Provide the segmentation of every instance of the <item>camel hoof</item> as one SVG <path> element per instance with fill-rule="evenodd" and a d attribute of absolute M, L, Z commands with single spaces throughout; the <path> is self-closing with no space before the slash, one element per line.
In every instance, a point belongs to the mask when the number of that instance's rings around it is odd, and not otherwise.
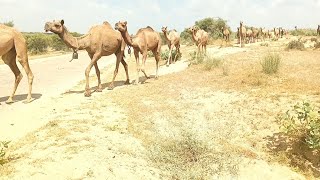
<path fill-rule="evenodd" d="M 29 98 L 24 101 L 22 102 L 25 104 L 31 103 L 31 102 L 35 100 L 35 98 Z"/>
<path fill-rule="evenodd" d="M 108 90 L 113 90 L 114 88 L 114 86 L 110 86 L 109 85 Z"/>
<path fill-rule="evenodd" d="M 130 83 L 129 79 L 127 80 L 126 80 L 124 84 L 127 85 L 131 84 Z"/>
<path fill-rule="evenodd" d="M 98 88 L 94 91 L 98 92 L 102 92 L 102 88 Z"/>
<path fill-rule="evenodd" d="M 86 90 L 84 94 L 85 97 L 90 97 L 91 95 L 91 94 L 90 90 Z"/>
<path fill-rule="evenodd" d="M 11 104 L 15 102 L 11 99 L 13 98 L 10 98 L 4 103 L 9 104 Z"/>

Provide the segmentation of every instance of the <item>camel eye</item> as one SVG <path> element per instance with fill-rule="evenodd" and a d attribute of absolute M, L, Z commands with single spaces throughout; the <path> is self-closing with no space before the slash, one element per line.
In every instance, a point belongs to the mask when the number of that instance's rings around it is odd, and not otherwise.
<path fill-rule="evenodd" d="M 56 24 L 55 27 L 58 28 L 61 26 L 58 24 Z"/>

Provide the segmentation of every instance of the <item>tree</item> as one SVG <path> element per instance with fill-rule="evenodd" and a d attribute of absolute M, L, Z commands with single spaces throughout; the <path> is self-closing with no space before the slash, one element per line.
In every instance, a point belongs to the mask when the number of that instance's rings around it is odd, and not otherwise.
<path fill-rule="evenodd" d="M 10 27 L 14 27 L 14 22 L 12 21 L 7 21 L 9 22 L 4 22 L 3 24 Z"/>
<path fill-rule="evenodd" d="M 212 18 L 205 18 L 201 20 L 195 22 L 195 25 L 209 33 L 210 37 L 214 38 L 215 39 L 219 39 L 217 38 L 222 37 L 222 33 L 221 29 L 226 26 L 227 26 L 226 21 L 221 18 L 216 19 Z M 229 27 L 229 30 L 231 33 L 230 29 Z"/>

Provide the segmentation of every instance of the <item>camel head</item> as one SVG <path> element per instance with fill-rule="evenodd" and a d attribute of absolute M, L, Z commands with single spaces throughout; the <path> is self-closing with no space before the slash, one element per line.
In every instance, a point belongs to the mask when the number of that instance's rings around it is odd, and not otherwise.
<path fill-rule="evenodd" d="M 119 22 L 115 24 L 115 29 L 121 32 L 123 32 L 127 31 L 127 21 L 121 22 L 119 20 Z"/>
<path fill-rule="evenodd" d="M 55 20 L 52 22 L 46 22 L 44 29 L 46 32 L 50 31 L 56 34 L 60 34 L 64 32 L 64 20 L 56 21 Z"/>
<path fill-rule="evenodd" d="M 198 27 L 194 26 L 192 28 L 191 26 L 188 30 L 191 32 L 195 32 L 195 34 L 198 30 Z"/>
<path fill-rule="evenodd" d="M 162 32 L 165 33 L 167 32 L 167 27 L 162 27 Z"/>
<path fill-rule="evenodd" d="M 240 21 L 240 26 L 243 26 L 243 21 Z"/>

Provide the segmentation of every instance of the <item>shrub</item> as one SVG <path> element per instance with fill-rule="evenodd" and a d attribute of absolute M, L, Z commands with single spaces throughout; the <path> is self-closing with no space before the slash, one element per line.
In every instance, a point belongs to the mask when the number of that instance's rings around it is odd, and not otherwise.
<path fill-rule="evenodd" d="M 69 49 L 59 36 L 55 35 L 51 35 L 50 38 L 50 48 L 51 46 L 54 50 L 59 51 L 69 51 Z"/>
<path fill-rule="evenodd" d="M 8 148 L 8 144 L 11 142 L 5 141 L 0 141 L 0 165 L 2 165 L 6 163 L 8 161 L 6 157 L 6 151 Z"/>
<path fill-rule="evenodd" d="M 10 27 L 14 27 L 14 22 L 12 21 L 7 21 L 9 22 L 4 22 L 3 24 Z"/>
<path fill-rule="evenodd" d="M 290 32 L 291 35 L 296 36 L 316 36 L 317 34 L 316 30 L 312 29 L 296 29 L 298 30 L 294 30 Z"/>
<path fill-rule="evenodd" d="M 267 74 L 273 74 L 278 72 L 281 60 L 281 58 L 279 54 L 273 54 L 269 53 L 269 54 L 265 56 L 261 62 L 263 72 Z"/>
<path fill-rule="evenodd" d="M 319 111 L 314 108 L 311 104 L 307 102 L 302 102 L 304 103 L 300 104 L 299 103 L 294 106 L 292 110 L 289 110 L 281 116 L 277 117 L 281 125 L 284 132 L 285 133 L 296 140 L 300 141 L 301 140 L 308 145 L 309 148 L 314 149 L 320 149 L 320 116 Z"/>
<path fill-rule="evenodd" d="M 47 49 L 50 43 L 50 41 L 49 37 L 45 35 L 40 33 L 35 33 L 37 34 L 30 34 L 26 35 L 26 39 L 29 52 L 32 54 L 38 54 L 42 53 L 47 52 Z"/>
<path fill-rule="evenodd" d="M 314 37 L 312 39 L 311 37 L 311 42 L 318 42 L 318 39 Z"/>
<path fill-rule="evenodd" d="M 214 68 L 219 67 L 222 63 L 222 59 L 211 56 L 207 56 L 207 58 L 205 58 L 204 63 L 204 69 L 208 71 L 209 71 Z"/>
<path fill-rule="evenodd" d="M 259 45 L 262 46 L 268 47 L 270 45 L 266 42 L 262 43 Z"/>
<path fill-rule="evenodd" d="M 164 60 L 168 60 L 169 56 L 169 50 L 165 50 L 164 52 L 161 52 L 161 59 Z M 172 61 L 174 59 L 177 53 L 178 52 L 174 49 L 172 52 L 172 56 L 171 54 L 172 57 Z M 180 59 L 181 59 L 181 53 L 177 55 L 176 61 Z"/>
<path fill-rule="evenodd" d="M 292 49 L 303 50 L 305 49 L 304 45 L 301 41 L 297 40 L 292 40 L 294 41 L 290 41 L 286 48 L 288 50 Z"/>
<path fill-rule="evenodd" d="M 190 59 L 188 60 L 190 60 L 192 64 L 199 64 L 203 63 L 205 56 L 204 54 L 199 54 L 197 58 L 197 52 L 195 51 L 191 53 L 189 53 Z"/>
<path fill-rule="evenodd" d="M 320 47 L 320 42 L 318 42 L 314 45 L 316 49 L 319 49 Z"/>

